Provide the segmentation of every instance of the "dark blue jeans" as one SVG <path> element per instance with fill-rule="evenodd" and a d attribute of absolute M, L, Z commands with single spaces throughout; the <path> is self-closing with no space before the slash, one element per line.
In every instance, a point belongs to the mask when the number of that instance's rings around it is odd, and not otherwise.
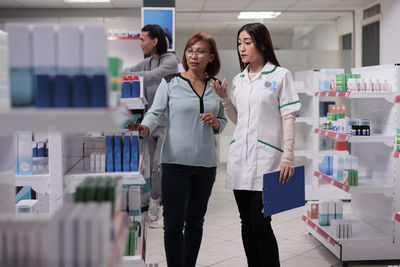
<path fill-rule="evenodd" d="M 168 267 L 194 267 L 196 262 L 201 243 L 202 238 L 204 218 L 207 208 L 208 201 L 210 197 L 216 174 L 216 167 L 209 168 L 174 164 L 162 164 L 161 173 L 162 171 L 161 185 L 163 206 L 164 228 L 164 243 Z"/>

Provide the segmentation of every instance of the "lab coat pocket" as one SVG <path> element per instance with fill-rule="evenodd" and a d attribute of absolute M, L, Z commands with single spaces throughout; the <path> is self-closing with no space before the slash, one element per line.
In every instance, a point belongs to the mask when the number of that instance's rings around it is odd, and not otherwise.
<path fill-rule="evenodd" d="M 282 150 L 274 145 L 264 140 L 258 139 L 257 142 L 257 169 L 258 175 L 263 175 L 263 174 L 278 170 L 280 169 L 281 161 L 283 150 Z"/>

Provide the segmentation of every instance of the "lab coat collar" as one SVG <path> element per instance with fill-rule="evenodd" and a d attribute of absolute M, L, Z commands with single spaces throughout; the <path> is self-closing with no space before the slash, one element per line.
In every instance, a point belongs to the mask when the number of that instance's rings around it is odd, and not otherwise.
<path fill-rule="evenodd" d="M 257 80 L 265 72 L 270 73 L 274 71 L 276 67 L 275 65 L 269 62 L 267 62 L 264 66 L 262 70 L 252 79 L 254 80 L 250 80 L 248 70 L 248 64 L 246 67 L 240 75 L 240 77 L 244 78 L 245 81 L 249 82 Z"/>

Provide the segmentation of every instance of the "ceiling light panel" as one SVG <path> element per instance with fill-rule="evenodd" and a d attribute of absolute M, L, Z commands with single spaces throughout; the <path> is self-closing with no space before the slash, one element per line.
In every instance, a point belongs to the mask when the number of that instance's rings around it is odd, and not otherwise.
<path fill-rule="evenodd" d="M 240 19 L 273 19 L 278 17 L 281 13 L 282 12 L 265 11 L 263 12 L 240 12 L 240 13 L 237 18 Z"/>

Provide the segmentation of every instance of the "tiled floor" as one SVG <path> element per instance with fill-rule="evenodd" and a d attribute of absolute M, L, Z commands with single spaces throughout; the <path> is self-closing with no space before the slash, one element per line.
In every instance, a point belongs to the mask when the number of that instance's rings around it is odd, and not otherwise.
<path fill-rule="evenodd" d="M 205 220 L 203 239 L 196 266 L 231 267 L 247 267 L 246 259 L 242 244 L 240 233 L 240 223 L 236 206 L 232 191 L 225 189 L 225 172 L 223 168 L 218 168 L 217 178 L 213 190 Z M 341 262 L 320 243 L 307 233 L 305 224 L 301 219 L 301 215 L 304 211 L 303 207 L 276 215 L 272 217 L 272 224 L 278 243 L 280 253 L 281 267 L 319 267 L 342 266 Z M 158 267 L 166 267 L 165 254 L 163 243 L 163 229 L 149 229 L 148 235 L 146 263 L 158 263 Z M 349 264 L 349 266 L 383 266 L 387 267 L 389 264 L 379 264 L 375 263 L 357 263 Z"/>

